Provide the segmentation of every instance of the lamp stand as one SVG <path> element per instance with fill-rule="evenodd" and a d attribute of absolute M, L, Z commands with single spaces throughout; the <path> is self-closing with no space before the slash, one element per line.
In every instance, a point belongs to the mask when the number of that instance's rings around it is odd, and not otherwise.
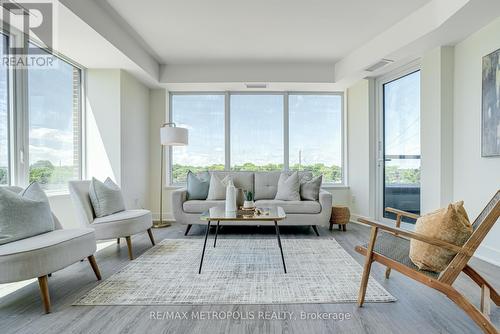
<path fill-rule="evenodd" d="M 163 221 L 162 213 L 163 199 L 163 184 L 164 164 L 164 148 L 162 144 L 161 147 L 161 165 L 160 174 L 161 172 L 160 179 L 160 210 L 159 214 L 160 216 L 160 220 L 158 221 L 153 222 L 153 228 L 162 228 L 167 227 L 172 225 L 169 222 Z"/>

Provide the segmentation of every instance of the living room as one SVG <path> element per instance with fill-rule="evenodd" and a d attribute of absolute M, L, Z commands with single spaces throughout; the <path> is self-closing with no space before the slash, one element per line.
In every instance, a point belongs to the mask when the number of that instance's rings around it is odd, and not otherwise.
<path fill-rule="evenodd" d="M 498 333 L 500 326 L 500 172 L 500 4 L 497 0 L 265 1 L 42 0 L 38 1 L 2 1 L 2 62 L 0 68 L 0 327 L 2 333 L 120 333 L 338 332 L 343 333 Z"/>

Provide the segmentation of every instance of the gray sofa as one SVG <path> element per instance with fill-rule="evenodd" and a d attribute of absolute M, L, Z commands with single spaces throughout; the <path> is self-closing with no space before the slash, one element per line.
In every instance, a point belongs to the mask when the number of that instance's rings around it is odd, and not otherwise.
<path fill-rule="evenodd" d="M 211 172 L 222 176 L 231 175 L 234 183 L 237 188 L 254 192 L 255 202 L 257 207 L 270 207 L 281 206 L 287 214 L 286 220 L 282 223 L 283 225 L 312 226 L 317 234 L 316 225 L 328 225 L 330 217 L 332 204 L 332 194 L 321 189 L 318 201 L 287 201 L 275 200 L 280 172 Z M 187 200 L 187 193 L 186 189 L 178 189 L 173 192 L 172 203 L 174 217 L 177 222 L 187 225 L 185 236 L 193 224 L 207 224 L 199 218 L 202 213 L 212 207 L 219 206 L 224 206 L 224 200 Z M 245 221 L 243 222 L 220 222 L 220 225 L 268 225 L 264 222 L 260 222 Z M 312 176 L 310 172 L 299 172 L 301 178 L 309 178 Z"/>

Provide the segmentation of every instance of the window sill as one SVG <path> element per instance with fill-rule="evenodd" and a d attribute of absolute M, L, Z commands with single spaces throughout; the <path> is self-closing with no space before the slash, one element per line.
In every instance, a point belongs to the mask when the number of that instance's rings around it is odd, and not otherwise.
<path fill-rule="evenodd" d="M 351 188 L 347 185 L 341 184 L 325 184 L 327 185 L 322 185 L 322 187 L 320 188 L 327 190 L 336 190 L 347 189 Z"/>

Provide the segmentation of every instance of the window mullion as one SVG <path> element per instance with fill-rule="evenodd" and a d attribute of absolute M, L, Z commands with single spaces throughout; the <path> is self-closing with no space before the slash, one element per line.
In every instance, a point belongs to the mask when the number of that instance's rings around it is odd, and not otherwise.
<path fill-rule="evenodd" d="M 230 122 L 230 92 L 226 90 L 225 95 L 225 110 L 224 114 L 225 116 L 224 120 L 225 130 L 224 134 L 225 152 L 225 170 L 229 171 L 231 168 L 231 152 L 230 133 L 231 129 Z"/>
<path fill-rule="evenodd" d="M 284 138 L 283 142 L 284 146 L 284 154 L 283 169 L 286 171 L 290 170 L 289 169 L 289 109 L 289 105 L 288 92 L 285 92 L 283 96 L 284 100 L 283 104 L 284 108 L 283 113 L 283 132 Z"/>

